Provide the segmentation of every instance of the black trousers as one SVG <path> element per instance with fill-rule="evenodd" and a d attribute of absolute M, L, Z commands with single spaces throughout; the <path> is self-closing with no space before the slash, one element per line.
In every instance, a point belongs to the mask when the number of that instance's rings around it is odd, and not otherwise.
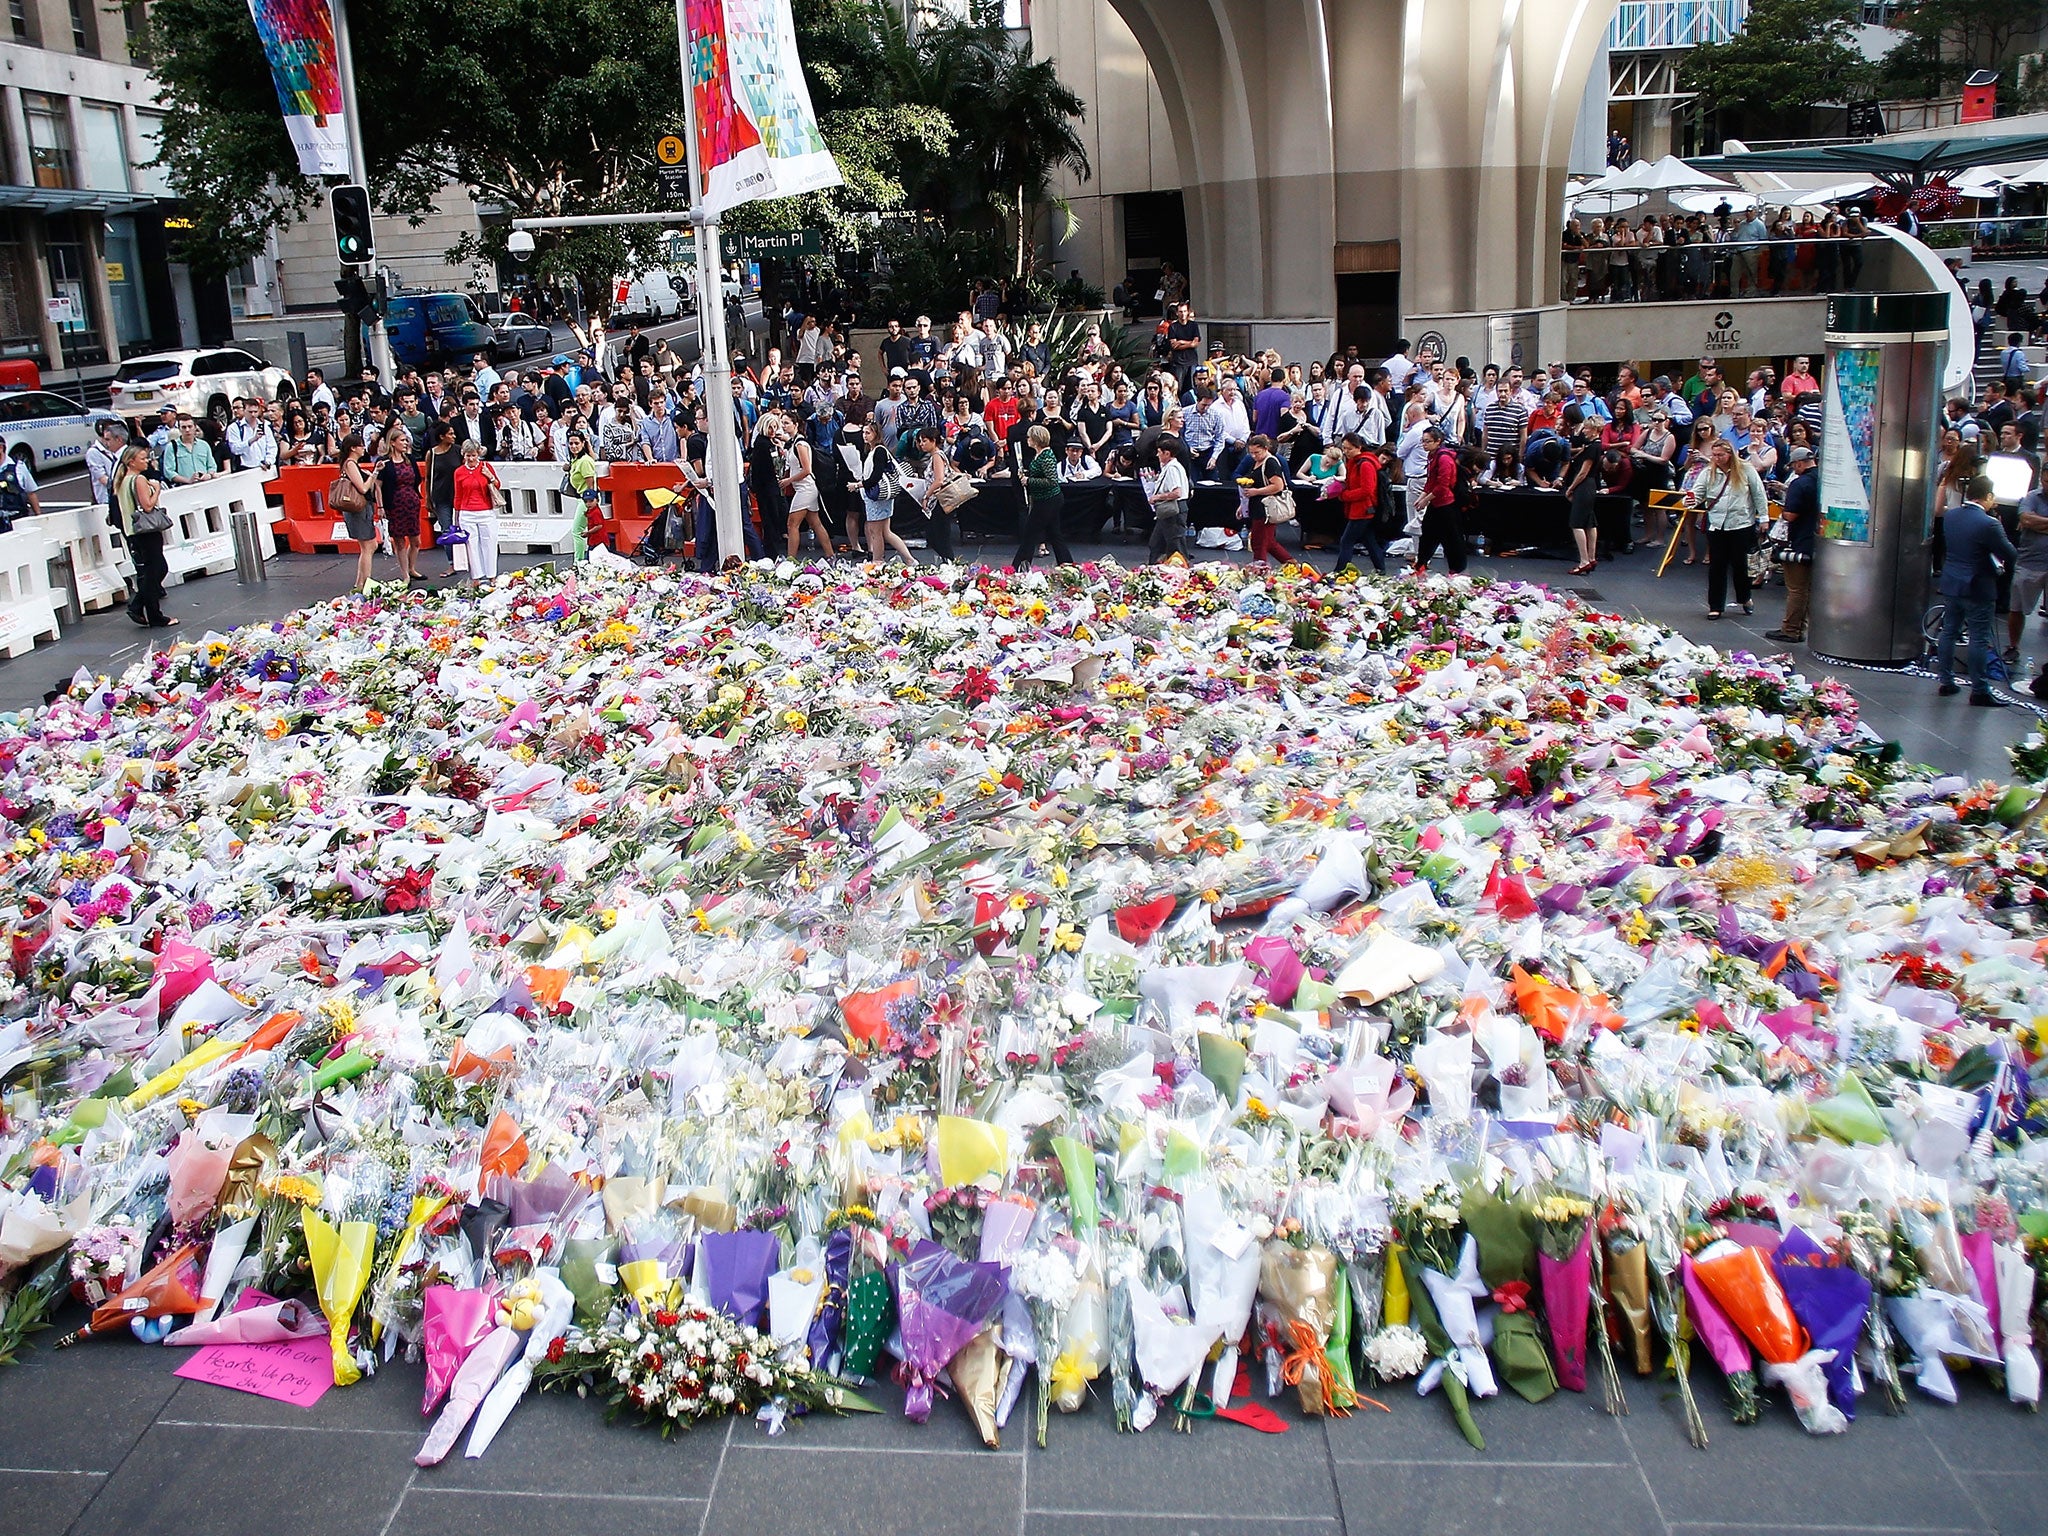
<path fill-rule="evenodd" d="M 166 618 L 162 606 L 168 567 L 164 552 L 166 538 L 162 532 L 128 534 L 127 543 L 135 569 L 134 591 L 127 606 L 130 617 L 141 622 L 160 625 Z"/>
<path fill-rule="evenodd" d="M 1049 547 L 1056 564 L 1073 564 L 1073 556 L 1064 539 L 1061 525 L 1064 505 L 1064 495 L 1056 495 L 1044 500 L 1032 501 L 1028 499 L 1019 548 L 1012 564 L 1017 569 L 1027 568 L 1034 560 L 1041 545 Z"/>
<path fill-rule="evenodd" d="M 952 561 L 955 556 L 956 517 L 934 501 L 928 510 L 927 544 L 930 549 L 943 560 Z"/>
<path fill-rule="evenodd" d="M 1438 548 L 1442 549 L 1451 573 L 1462 573 L 1466 568 L 1466 553 L 1459 513 L 1455 506 L 1429 509 L 1425 512 L 1418 540 L 1415 561 L 1417 569 L 1425 568 Z"/>
<path fill-rule="evenodd" d="M 1752 527 L 1708 532 L 1708 610 L 1717 614 L 1724 610 L 1728 582 L 1732 573 L 1736 602 L 1743 603 L 1751 602 L 1751 585 L 1747 557 L 1756 531 Z"/>

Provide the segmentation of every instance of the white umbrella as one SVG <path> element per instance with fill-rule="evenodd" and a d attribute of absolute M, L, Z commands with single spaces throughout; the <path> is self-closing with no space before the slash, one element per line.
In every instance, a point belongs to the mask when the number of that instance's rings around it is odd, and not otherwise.
<path fill-rule="evenodd" d="M 1712 213 L 1724 204 L 1733 212 L 1746 212 L 1759 205 L 1760 199 L 1755 194 L 1731 188 L 1726 190 L 1707 189 L 1673 194 L 1670 200 L 1677 206 L 1689 212 Z"/>
<path fill-rule="evenodd" d="M 1652 163 L 1639 161 L 1625 170 L 1597 184 L 1602 190 L 1614 191 L 1673 192 L 1692 189 L 1729 188 L 1732 183 L 1692 168 L 1676 156 L 1667 155 Z"/>
<path fill-rule="evenodd" d="M 2002 178 L 2009 186 L 2048 185 L 2048 160 L 2042 160 Z"/>
<path fill-rule="evenodd" d="M 1602 191 L 1596 190 L 1582 194 L 1577 198 L 1569 200 L 1571 213 L 1575 215 L 1603 216 L 1627 212 L 1647 201 L 1647 194 L 1631 191 Z"/>
<path fill-rule="evenodd" d="M 1876 183 L 1868 180 L 1861 180 L 1830 185 L 1819 188 L 1787 193 L 1784 200 L 1788 207 L 1819 207 L 1860 197 L 1875 189 Z"/>
<path fill-rule="evenodd" d="M 1648 162 L 1637 160 L 1627 167 L 1611 169 L 1583 184 L 1579 189 L 1580 194 L 1631 188 L 1635 184 L 1625 179 L 1648 170 Z"/>

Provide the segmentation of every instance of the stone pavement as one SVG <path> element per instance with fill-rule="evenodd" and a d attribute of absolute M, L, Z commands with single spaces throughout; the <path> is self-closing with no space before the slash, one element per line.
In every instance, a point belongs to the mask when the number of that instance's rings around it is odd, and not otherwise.
<path fill-rule="evenodd" d="M 1029 1392 L 999 1453 L 981 1448 L 958 1405 L 942 1400 L 927 1427 L 906 1424 L 893 1386 L 874 1390 L 887 1416 L 805 1422 L 773 1441 L 750 1421 L 709 1427 L 666 1442 L 570 1398 L 529 1398 L 485 1458 L 418 1470 L 420 1367 L 400 1364 L 305 1411 L 173 1377 L 180 1355 L 118 1337 L 53 1355 L 45 1333 L 19 1366 L 0 1370 L 0 1533 L 34 1536 L 265 1536 L 302 1531 L 323 1536 L 778 1536 L 807 1531 L 1009 1536 L 1446 1536 L 1860 1532 L 2048 1532 L 2048 1429 L 1965 1372 L 1957 1408 L 1917 1399 L 1899 1420 L 1870 1405 L 1843 1438 L 1810 1439 L 1779 1404 L 1752 1430 L 1727 1423 L 1719 1384 L 1703 1366 L 1693 1378 L 1713 1441 L 1704 1453 L 1688 1446 L 1671 1384 L 1630 1379 L 1630 1417 L 1608 1419 L 1593 1398 L 1565 1394 L 1537 1408 L 1508 1397 L 1477 1408 L 1488 1452 L 1470 1451 L 1441 1403 L 1395 1387 L 1350 1419 L 1320 1424 L 1279 1405 L 1291 1429 L 1276 1437 L 1213 1421 L 1182 1437 L 1165 1420 L 1143 1436 L 1118 1436 L 1104 1402 L 1053 1422 L 1049 1452 L 1026 1451 Z M 1937 697 L 1925 676 L 1845 672 L 1874 727 L 1920 759 L 1977 775 L 2004 772 L 2004 747 L 2032 725 L 2030 710 L 1978 711 Z M 1680 568 L 1658 583 L 1646 550 L 1568 583 L 1608 608 L 1638 611 L 1717 645 L 1765 647 L 1782 594 L 1760 593 L 1755 617 L 1705 621 L 1702 572 Z M 171 607 L 194 637 L 207 627 L 269 621 L 348 586 L 353 557 L 282 558 L 260 587 L 217 576 L 172 589 Z M 126 666 L 153 639 L 117 614 L 94 617 L 61 643 L 0 667 L 0 708 L 26 708 L 76 667 Z M 1561 562 L 1475 560 L 1474 567 L 1530 579 L 1563 578 Z M 1132 559 L 1130 545 L 1082 550 Z"/>
<path fill-rule="evenodd" d="M 483 1459 L 418 1469 L 420 1368 L 398 1364 L 305 1410 L 173 1377 L 180 1353 L 118 1337 L 55 1355 L 43 1347 L 0 1377 L 0 1509 L 20 1536 L 279 1536 L 676 1536 L 886 1536 L 937 1531 L 950 1536 L 1449 1536 L 1733 1536 L 1733 1532 L 2038 1533 L 2043 1529 L 2045 1427 L 1965 1372 L 1955 1409 L 1917 1398 L 1903 1418 L 1868 1405 L 1844 1437 L 1808 1438 L 1780 1403 L 1748 1430 L 1729 1424 L 1708 1368 L 1694 1372 L 1711 1444 L 1691 1449 L 1670 1384 L 1629 1378 L 1629 1417 L 1605 1417 L 1595 1391 L 1531 1406 L 1509 1396 L 1476 1405 L 1486 1453 L 1467 1447 L 1442 1403 L 1394 1386 L 1350 1418 L 1319 1423 L 1277 1403 L 1289 1430 L 1275 1437 L 1214 1420 L 1177 1435 L 1165 1415 L 1145 1435 L 1118 1435 L 1105 1402 L 1052 1420 L 1049 1450 L 1028 1449 L 1029 1390 L 998 1452 L 982 1449 L 959 1405 L 941 1399 L 926 1427 L 905 1422 L 894 1387 L 873 1390 L 886 1415 L 802 1421 L 774 1440 L 750 1420 L 716 1424 L 665 1440 L 567 1396 L 528 1397 Z"/>

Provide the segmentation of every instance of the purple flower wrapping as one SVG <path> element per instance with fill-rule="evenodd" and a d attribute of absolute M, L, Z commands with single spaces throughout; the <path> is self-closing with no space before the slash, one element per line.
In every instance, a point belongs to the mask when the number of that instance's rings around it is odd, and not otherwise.
<path fill-rule="evenodd" d="M 1835 1359 L 1824 1366 L 1830 1401 L 1849 1419 L 1855 1418 L 1853 1355 L 1873 1295 L 1869 1282 L 1850 1265 L 1825 1263 L 1825 1251 L 1804 1232 L 1795 1228 L 1782 1241 L 1771 1261 L 1795 1318 L 1809 1332 L 1814 1350 L 1835 1350 Z"/>
<path fill-rule="evenodd" d="M 746 1230 L 727 1233 L 707 1232 L 698 1239 L 694 1260 L 709 1303 L 744 1324 L 760 1327 L 764 1319 L 769 1279 L 780 1265 L 780 1240 L 773 1232 Z"/>
<path fill-rule="evenodd" d="M 906 1417 L 924 1423 L 932 1412 L 932 1383 L 951 1360 L 1000 1310 L 1009 1289 L 1001 1266 L 964 1261 L 936 1243 L 920 1242 L 908 1259 L 892 1268 L 905 1373 Z"/>

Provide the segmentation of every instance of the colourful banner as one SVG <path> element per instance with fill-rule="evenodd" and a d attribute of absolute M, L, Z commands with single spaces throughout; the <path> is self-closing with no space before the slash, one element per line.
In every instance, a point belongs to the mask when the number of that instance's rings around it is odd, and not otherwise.
<path fill-rule="evenodd" d="M 1822 537 L 1865 546 L 1871 543 L 1871 490 L 1881 352 L 1873 348 L 1836 348 L 1826 374 L 1821 460 Z"/>
<path fill-rule="evenodd" d="M 266 57 L 301 172 L 308 176 L 347 176 L 351 174 L 333 20 L 327 0 L 247 0 Z"/>
<path fill-rule="evenodd" d="M 714 217 L 747 202 L 779 198 L 838 185 L 842 178 L 818 128 L 798 58 L 790 0 L 687 0 L 690 86 L 695 117 L 695 167 L 701 204 Z"/>

